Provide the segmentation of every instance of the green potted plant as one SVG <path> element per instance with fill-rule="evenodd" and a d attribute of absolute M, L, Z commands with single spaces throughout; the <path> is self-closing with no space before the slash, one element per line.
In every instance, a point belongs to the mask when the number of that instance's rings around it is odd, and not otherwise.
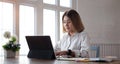
<path fill-rule="evenodd" d="M 9 41 L 5 42 L 7 43 L 2 46 L 5 51 L 5 54 L 3 54 L 7 57 L 15 57 L 16 56 L 16 52 L 19 51 L 20 47 L 20 45 L 21 44 L 17 43 L 17 37 L 15 36 L 11 36 L 11 33 L 8 31 L 7 30 L 4 34 L 4 37 Z"/>

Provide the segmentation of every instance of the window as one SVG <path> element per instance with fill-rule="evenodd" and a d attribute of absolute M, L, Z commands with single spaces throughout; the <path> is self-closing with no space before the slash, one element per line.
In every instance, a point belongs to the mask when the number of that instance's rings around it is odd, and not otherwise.
<path fill-rule="evenodd" d="M 0 45 L 2 45 L 6 43 L 6 41 L 4 37 L 3 36 L 4 32 L 7 31 L 11 31 L 9 32 L 13 33 L 13 4 L 11 3 L 0 2 L 0 38 L 1 42 L 0 40 Z M 0 46 L 0 55 L 3 55 L 3 51 L 4 53 L 2 46 Z"/>
<path fill-rule="evenodd" d="M 50 10 L 44 9 L 43 14 L 43 34 L 46 35 L 50 35 L 51 38 L 53 43 L 53 47 L 55 44 L 55 11 L 54 10 Z"/>
<path fill-rule="evenodd" d="M 28 50 L 29 51 L 27 43 L 25 37 L 27 35 L 34 35 L 34 29 L 35 31 L 34 27 L 35 29 L 34 24 L 35 26 L 34 22 L 35 24 L 34 17 L 34 7 L 27 6 L 21 5 L 20 6 L 20 13 L 19 11 L 20 16 L 19 27 L 19 41 L 21 45 L 20 54 L 23 55 L 28 54 Z"/>
<path fill-rule="evenodd" d="M 62 38 L 63 34 L 63 28 L 62 21 L 62 17 L 64 12 L 60 12 L 60 38 Z"/>
<path fill-rule="evenodd" d="M 21 1 L 17 0 L 4 0 L 4 2 L 0 0 L 0 39 L 2 43 L 0 43 L 0 55 L 3 55 L 3 50 L 2 46 L 5 42 L 5 39 L 3 38 L 3 34 L 5 31 L 9 31 L 13 34 L 16 34 L 18 37 L 20 45 L 21 43 L 21 48 L 19 52 L 20 55 L 27 55 L 28 53 L 28 46 L 26 41 L 25 36 L 30 35 L 50 35 L 51 37 L 52 43 L 54 47 L 57 41 L 61 38 L 63 34 L 62 29 L 62 20 L 61 20 L 63 12 L 67 10 L 72 8 L 75 9 L 75 4 L 74 6 L 72 5 L 74 2 L 74 5 L 76 0 L 19 0 Z"/>
<path fill-rule="evenodd" d="M 55 1 L 57 0 L 43 0 L 44 3 L 50 4 L 54 4 L 55 6 Z"/>
<path fill-rule="evenodd" d="M 71 0 L 60 0 L 60 6 L 67 7 L 71 7 Z"/>

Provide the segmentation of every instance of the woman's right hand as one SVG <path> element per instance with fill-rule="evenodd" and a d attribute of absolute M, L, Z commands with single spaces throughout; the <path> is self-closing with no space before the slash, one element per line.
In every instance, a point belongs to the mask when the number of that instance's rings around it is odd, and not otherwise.
<path fill-rule="evenodd" d="M 55 55 L 58 56 L 67 55 L 67 51 L 58 51 L 60 52 L 55 52 Z"/>
<path fill-rule="evenodd" d="M 69 55 L 67 55 L 68 51 L 58 51 L 60 52 L 55 52 L 56 57 L 57 56 L 67 56 Z M 71 57 L 75 57 L 75 52 L 71 51 L 71 56 L 70 54 Z"/>

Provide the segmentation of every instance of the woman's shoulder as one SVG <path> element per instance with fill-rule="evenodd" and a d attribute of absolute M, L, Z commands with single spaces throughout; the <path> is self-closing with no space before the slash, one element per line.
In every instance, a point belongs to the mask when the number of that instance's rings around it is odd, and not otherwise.
<path fill-rule="evenodd" d="M 88 33 L 85 31 L 83 31 L 78 34 L 83 34 L 84 35 Z"/>
<path fill-rule="evenodd" d="M 88 36 L 88 33 L 85 31 L 83 31 L 79 33 L 79 36 Z"/>

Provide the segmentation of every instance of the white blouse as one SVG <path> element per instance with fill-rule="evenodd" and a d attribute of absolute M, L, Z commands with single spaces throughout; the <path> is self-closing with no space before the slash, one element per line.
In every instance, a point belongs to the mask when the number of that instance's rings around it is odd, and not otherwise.
<path fill-rule="evenodd" d="M 75 56 L 78 57 L 89 57 L 89 41 L 90 41 L 88 36 L 86 32 L 82 31 L 84 32 L 79 33 L 75 33 L 73 36 L 69 36 L 68 33 L 65 33 L 62 39 L 57 43 L 55 47 L 55 51 L 64 51 L 69 49 L 75 52 Z"/>

